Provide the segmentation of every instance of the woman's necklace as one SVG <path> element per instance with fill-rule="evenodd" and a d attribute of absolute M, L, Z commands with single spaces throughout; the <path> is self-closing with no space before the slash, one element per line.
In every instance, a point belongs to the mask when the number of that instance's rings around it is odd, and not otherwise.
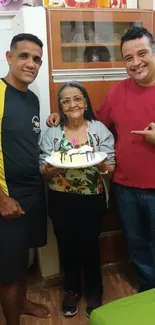
<path fill-rule="evenodd" d="M 84 126 L 80 132 L 77 133 L 79 134 L 77 134 L 71 130 L 70 131 L 76 138 L 78 142 L 79 140 L 79 138 L 83 133 L 85 126 L 84 124 Z"/>
<path fill-rule="evenodd" d="M 79 139 L 83 133 L 84 130 L 86 126 L 86 124 L 84 124 L 84 125 L 80 131 L 79 133 L 78 131 L 78 134 L 72 131 L 72 130 L 65 127 L 65 129 L 67 132 L 71 132 L 74 136 L 75 141 L 78 142 L 79 142 L 80 139 Z"/>

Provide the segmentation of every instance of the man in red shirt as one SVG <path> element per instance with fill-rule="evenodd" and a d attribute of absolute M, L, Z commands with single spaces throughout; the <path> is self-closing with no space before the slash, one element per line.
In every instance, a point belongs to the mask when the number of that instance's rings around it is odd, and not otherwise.
<path fill-rule="evenodd" d="M 144 28 L 132 26 L 121 39 L 121 52 L 129 78 L 119 82 L 111 89 L 105 98 L 101 108 L 96 113 L 97 119 L 104 123 L 109 128 L 115 132 L 116 136 L 116 142 L 115 146 L 116 152 L 116 168 L 113 179 L 114 183 L 114 191 L 116 199 L 118 211 L 122 222 L 125 234 L 132 259 L 136 266 L 139 280 L 140 290 L 143 291 L 155 287 L 155 175 L 154 171 L 155 161 L 155 149 L 152 144 L 152 133 L 150 136 L 150 123 L 155 121 L 155 54 L 153 48 L 154 43 L 153 36 Z M 58 116 L 54 114 L 48 120 L 51 125 Z"/>

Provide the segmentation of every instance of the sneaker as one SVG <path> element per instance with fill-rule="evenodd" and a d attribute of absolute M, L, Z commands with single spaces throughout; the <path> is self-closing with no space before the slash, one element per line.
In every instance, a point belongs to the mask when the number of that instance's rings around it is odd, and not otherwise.
<path fill-rule="evenodd" d="M 101 306 L 102 304 L 102 302 L 101 297 L 95 296 L 91 296 L 93 297 L 89 297 L 87 300 L 86 315 L 88 317 L 90 317 L 91 312 L 95 309 Z"/>
<path fill-rule="evenodd" d="M 80 299 L 81 298 L 79 294 L 75 294 L 74 292 L 69 291 L 65 293 L 64 299 L 62 305 L 62 314 L 67 317 L 71 317 L 76 315 L 78 311 L 77 303 Z"/>

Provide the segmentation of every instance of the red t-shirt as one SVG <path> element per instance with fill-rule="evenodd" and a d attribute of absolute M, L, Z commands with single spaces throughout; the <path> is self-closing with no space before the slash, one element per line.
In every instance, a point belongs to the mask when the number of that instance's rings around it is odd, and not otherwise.
<path fill-rule="evenodd" d="M 97 119 L 104 123 L 108 128 L 116 132 L 116 142 L 115 146 L 116 154 L 116 170 L 114 174 L 114 182 L 127 186 L 148 189 L 155 188 L 155 148 L 145 140 L 144 136 L 131 134 L 131 130 L 143 130 L 150 123 L 155 121 L 155 86 L 145 87 L 137 85 L 135 81 L 131 79 L 126 79 L 116 84 L 109 92 L 105 99 L 103 104 L 100 109 L 96 114 Z"/>

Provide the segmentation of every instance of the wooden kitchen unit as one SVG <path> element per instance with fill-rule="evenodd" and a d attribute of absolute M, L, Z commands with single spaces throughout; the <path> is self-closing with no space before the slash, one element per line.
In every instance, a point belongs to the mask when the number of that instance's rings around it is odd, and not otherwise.
<path fill-rule="evenodd" d="M 117 82 L 127 77 L 120 51 L 120 40 L 125 31 L 134 24 L 146 27 L 149 31 L 153 33 L 153 21 L 154 13 L 150 10 L 127 10 L 122 9 L 118 10 L 110 9 L 81 9 L 68 8 L 64 9 L 47 9 L 47 21 L 49 61 L 50 90 L 51 98 L 51 112 L 57 111 L 57 94 L 59 87 L 64 81 L 77 80 L 83 83 L 89 94 L 92 104 L 94 110 L 98 110 L 105 96 L 111 87 Z M 129 257 L 119 219 L 117 215 L 112 196 L 111 195 L 110 206 L 106 217 L 103 221 L 102 231 L 100 241 L 102 264 L 116 263 L 122 261 L 128 260 Z"/>
<path fill-rule="evenodd" d="M 134 24 L 146 27 L 148 30 L 153 31 L 153 11 L 129 10 L 111 10 L 113 9 L 105 10 L 98 9 L 88 10 L 68 9 L 62 10 L 64 9 L 48 10 L 47 17 L 50 36 L 50 52 L 52 64 L 51 68 L 54 70 L 93 69 L 114 68 L 123 68 L 123 63 L 119 47 L 120 45 L 120 39 L 127 29 Z"/>

